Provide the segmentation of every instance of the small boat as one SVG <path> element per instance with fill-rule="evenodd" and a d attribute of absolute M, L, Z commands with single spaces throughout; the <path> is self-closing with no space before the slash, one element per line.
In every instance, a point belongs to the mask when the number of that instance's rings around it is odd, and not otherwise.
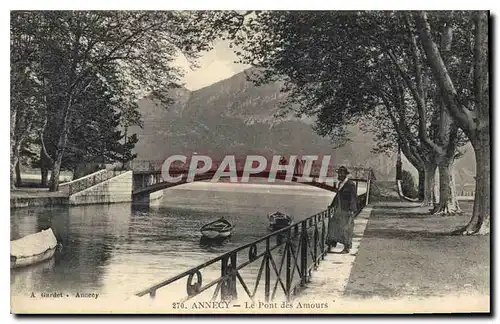
<path fill-rule="evenodd" d="M 234 226 L 223 218 L 217 220 L 202 226 L 200 230 L 203 236 L 211 239 L 218 238 L 222 238 L 229 237 L 232 233 Z"/>
<path fill-rule="evenodd" d="M 10 263 L 11 269 L 23 267 L 35 264 L 49 259 L 53 257 L 58 246 L 57 240 L 51 228 L 32 234 L 28 235 L 16 240 L 11 241 Z"/>
<path fill-rule="evenodd" d="M 278 211 L 272 214 L 268 214 L 268 218 L 270 223 L 270 228 L 274 229 L 272 230 L 277 230 L 288 226 L 291 225 L 292 221 L 293 221 L 292 217 L 286 214 L 282 213 Z"/>

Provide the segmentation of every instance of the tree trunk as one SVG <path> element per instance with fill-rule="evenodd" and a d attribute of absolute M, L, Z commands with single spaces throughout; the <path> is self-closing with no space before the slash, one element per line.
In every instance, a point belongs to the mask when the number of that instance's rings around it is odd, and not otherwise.
<path fill-rule="evenodd" d="M 436 168 L 437 168 L 436 164 L 426 164 L 425 166 L 424 187 L 424 199 L 422 203 L 422 206 L 427 206 L 434 207 L 435 197 L 434 192 L 435 178 Z"/>
<path fill-rule="evenodd" d="M 423 169 L 417 169 L 418 173 L 418 196 L 419 200 L 423 201 L 425 197 L 425 170 Z"/>
<path fill-rule="evenodd" d="M 44 166 L 42 166 L 41 169 L 41 186 L 46 187 L 47 187 L 48 183 L 48 173 L 49 169 Z"/>
<path fill-rule="evenodd" d="M 466 226 L 462 233 L 463 235 L 480 234 L 490 234 L 490 212 L 491 208 L 490 203 L 490 180 L 490 145 L 489 132 L 483 132 L 473 141 L 471 141 L 475 151 L 476 159 L 476 179 L 475 196 L 473 214 L 469 222 Z"/>
<path fill-rule="evenodd" d="M 72 101 L 72 96 L 70 93 L 68 100 L 66 108 L 64 114 L 63 122 L 61 126 L 59 140 L 56 149 L 56 158 L 52 166 L 52 170 L 49 191 L 58 191 L 59 183 L 59 179 L 62 160 L 65 148 L 66 148 L 69 130 L 70 124 L 70 116 Z"/>
<path fill-rule="evenodd" d="M 17 156 L 12 152 L 11 151 L 10 164 L 10 188 L 12 189 L 16 189 L 16 171 L 15 171 L 17 163 Z M 13 150 L 15 149 L 13 148 L 12 148 Z"/>
<path fill-rule="evenodd" d="M 60 172 L 62 161 L 63 153 L 61 149 L 57 154 L 56 160 L 52 168 L 49 190 L 55 192 L 53 191 L 58 191 L 59 182 Z"/>
<path fill-rule="evenodd" d="M 402 169 L 401 152 L 401 147 L 399 144 L 398 151 L 396 165 L 396 181 L 398 180 L 402 180 Z"/>
<path fill-rule="evenodd" d="M 51 164 L 50 158 L 46 155 L 49 154 L 45 151 L 43 141 L 42 145 L 40 152 L 40 162 L 41 180 L 41 184 L 43 187 L 47 187 L 48 183 L 48 172 L 50 168 Z M 42 141 L 44 140 L 42 136 Z"/>
<path fill-rule="evenodd" d="M 434 214 L 447 215 L 453 215 L 461 213 L 457 198 L 453 168 L 454 164 L 454 157 L 445 159 L 440 163 L 439 168 L 439 204 L 435 210 L 434 209 Z"/>
<path fill-rule="evenodd" d="M 15 166 L 16 180 L 16 187 L 20 187 L 22 182 L 21 173 L 21 160 L 19 156 L 18 155 L 17 161 L 16 168 Z"/>
<path fill-rule="evenodd" d="M 19 157 L 20 153 L 21 145 L 20 143 L 14 143 L 14 144 L 10 146 L 12 147 L 10 163 L 11 187 L 11 189 L 15 189 L 17 187 L 21 180 L 19 166 Z"/>
<path fill-rule="evenodd" d="M 425 179 L 425 175 L 424 164 L 421 158 L 420 157 L 418 158 L 413 154 L 409 151 L 408 146 L 402 145 L 400 145 L 401 151 L 405 156 L 410 163 L 418 172 L 419 179 L 418 190 L 418 199 L 423 202 L 424 198 L 425 186 L 424 187 Z M 401 171 L 401 177 L 399 178 L 402 178 L 402 168 Z M 398 170 L 396 170 L 396 175 L 398 172 Z"/>
<path fill-rule="evenodd" d="M 61 169 L 62 160 L 65 146 L 66 146 L 68 134 L 68 130 L 67 129 L 63 129 L 63 133 L 60 137 L 58 143 L 58 149 L 56 155 L 56 160 L 55 160 L 52 168 L 50 184 L 49 190 L 52 191 L 58 191 L 60 171 Z M 70 126 L 64 125 L 66 126 L 66 128 Z"/>
<path fill-rule="evenodd" d="M 17 113 L 16 109 L 13 109 L 11 105 L 10 113 L 11 117 L 10 124 L 10 186 L 11 190 L 16 188 L 15 177 L 15 167 L 17 164 L 17 156 L 15 153 L 16 142 L 15 137 L 16 117 Z"/>

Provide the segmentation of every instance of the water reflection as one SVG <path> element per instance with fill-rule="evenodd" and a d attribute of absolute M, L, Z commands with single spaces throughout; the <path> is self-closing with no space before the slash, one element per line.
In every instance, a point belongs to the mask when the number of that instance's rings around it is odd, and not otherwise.
<path fill-rule="evenodd" d="M 19 289 L 25 290 L 30 290 L 37 286 L 37 281 L 41 278 L 49 276 L 54 271 L 55 267 L 55 257 L 40 263 L 22 268 L 11 269 L 10 277 L 11 279 L 11 285 L 12 285 Z"/>
<path fill-rule="evenodd" d="M 223 251 L 223 249 L 224 245 L 232 243 L 231 242 L 231 237 L 222 237 L 210 239 L 203 236 L 200 239 L 199 244 L 201 249 L 208 252 L 216 252 Z"/>

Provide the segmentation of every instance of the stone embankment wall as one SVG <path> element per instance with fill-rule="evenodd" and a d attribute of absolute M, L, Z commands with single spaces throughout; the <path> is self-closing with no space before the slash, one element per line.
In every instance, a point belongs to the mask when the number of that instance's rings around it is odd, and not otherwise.
<path fill-rule="evenodd" d="M 95 185 L 69 196 L 69 204 L 72 205 L 99 204 L 126 202 L 132 202 L 132 171 L 128 171 L 117 176 Z"/>

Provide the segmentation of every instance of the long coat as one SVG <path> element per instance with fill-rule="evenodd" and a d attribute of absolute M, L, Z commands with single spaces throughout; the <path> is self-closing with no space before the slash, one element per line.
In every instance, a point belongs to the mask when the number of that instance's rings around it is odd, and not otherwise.
<path fill-rule="evenodd" d="M 358 205 L 356 187 L 353 181 L 348 180 L 344 185 L 337 193 L 329 207 L 333 212 L 333 216 L 329 219 L 328 226 L 327 244 L 331 245 L 335 245 L 336 242 L 343 244 L 346 248 L 351 248 L 354 225 L 354 216 L 358 209 Z"/>

